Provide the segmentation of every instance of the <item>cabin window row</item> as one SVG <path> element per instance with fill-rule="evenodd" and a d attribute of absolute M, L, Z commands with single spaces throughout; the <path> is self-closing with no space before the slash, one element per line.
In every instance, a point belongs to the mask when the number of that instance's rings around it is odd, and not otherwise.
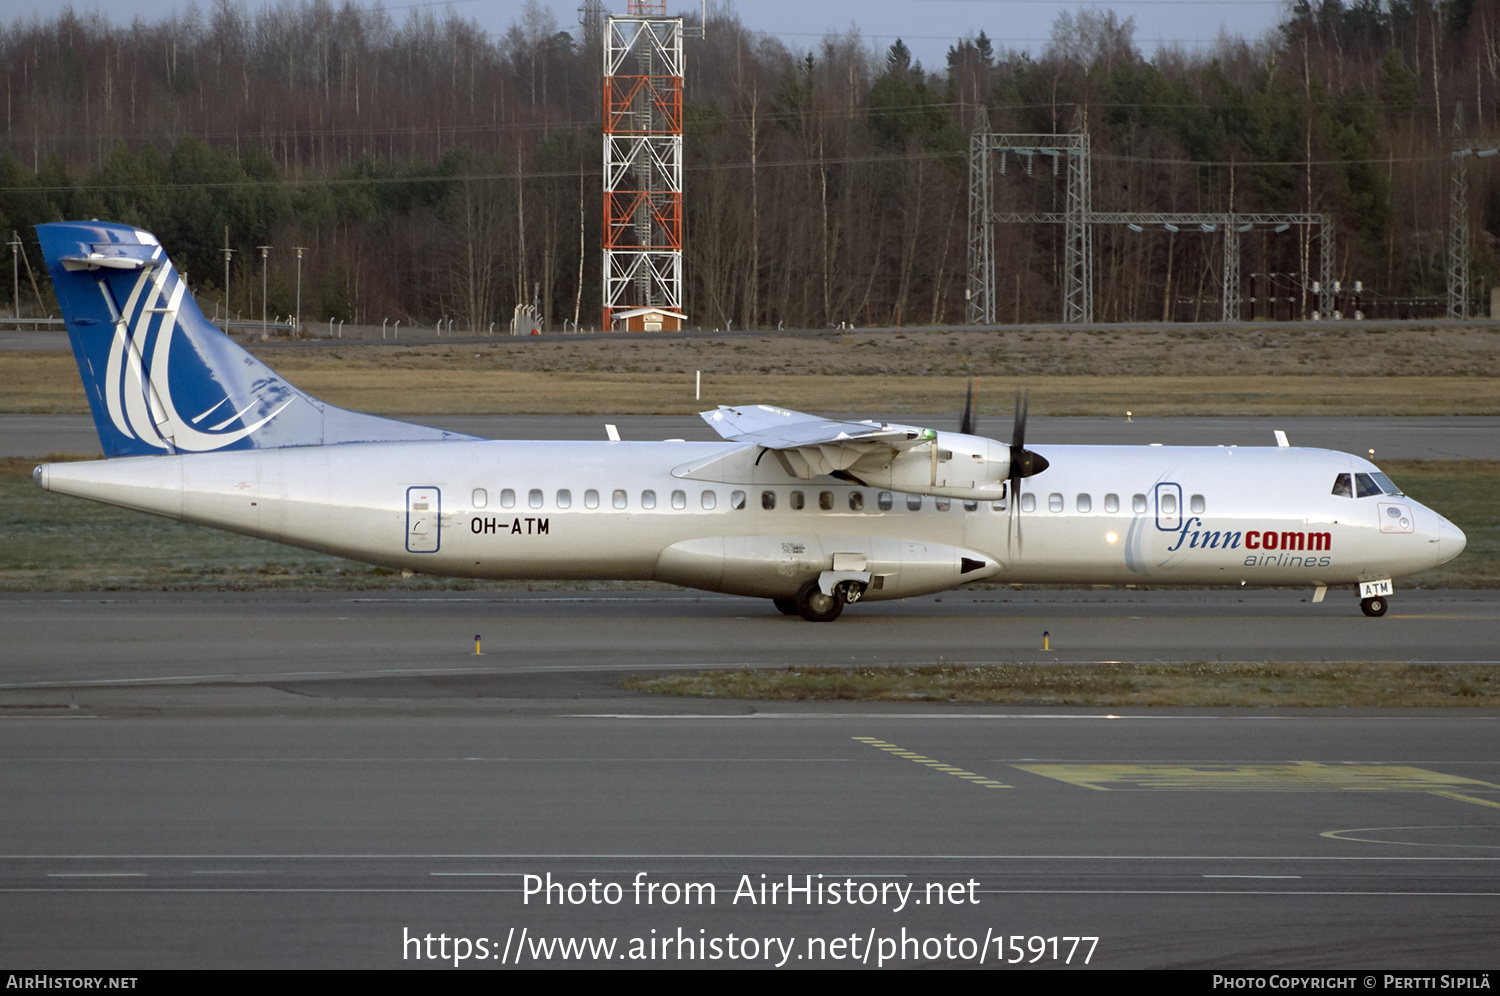
<path fill-rule="evenodd" d="M 841 504 L 833 491 L 820 491 L 812 496 L 801 490 L 792 490 L 787 495 L 786 507 L 795 511 L 812 509 L 832 511 L 844 503 L 850 511 L 859 512 L 865 510 L 865 497 L 862 491 L 850 491 Z M 546 507 L 546 495 L 542 489 L 530 489 L 525 492 L 526 507 L 537 510 Z M 571 489 L 558 489 L 553 496 L 553 508 L 570 509 L 575 504 Z M 646 489 L 639 493 L 638 508 L 652 511 L 659 506 L 656 490 Z M 610 508 L 625 509 L 630 508 L 630 496 L 624 489 L 614 489 L 609 496 Z M 498 492 L 499 507 L 508 509 L 516 507 L 519 493 L 516 489 L 506 488 Z M 1168 515 L 1178 514 L 1176 494 L 1168 492 L 1160 496 L 1160 513 Z M 1074 497 L 1073 508 L 1077 513 L 1093 512 L 1093 496 L 1080 492 Z M 718 503 L 718 493 L 713 490 L 702 490 L 697 502 L 703 510 L 714 510 Z M 601 506 L 601 491 L 589 489 L 582 494 L 582 507 L 593 510 Z M 876 505 L 880 511 L 892 511 L 896 505 L 896 497 L 890 492 L 882 491 L 877 494 Z M 759 497 L 764 510 L 775 510 L 778 505 L 778 491 L 765 488 Z M 672 490 L 667 499 L 673 509 L 685 509 L 689 503 L 685 490 Z M 1103 496 L 1103 512 L 1110 514 L 1118 513 L 1121 508 L 1120 495 L 1110 493 Z M 1048 511 L 1062 513 L 1067 505 L 1064 494 L 1053 492 L 1047 498 Z M 487 489 L 475 488 L 472 494 L 472 505 L 476 510 L 488 507 L 490 495 Z M 1131 511 L 1143 515 L 1148 509 L 1147 495 L 1138 493 L 1131 497 Z M 739 510 L 746 508 L 747 492 L 736 490 L 730 493 L 730 509 Z M 924 503 L 924 495 L 906 494 L 904 503 L 909 511 L 920 511 Z M 1037 510 L 1037 494 L 1022 493 L 1021 510 L 1028 513 Z M 1190 512 L 1204 514 L 1206 503 L 1203 495 L 1196 494 L 1189 497 Z M 932 505 L 938 512 L 951 509 L 952 499 L 936 496 Z M 1006 512 L 1008 505 L 1005 499 L 989 502 L 993 512 Z M 965 511 L 977 511 L 978 501 L 966 500 L 961 503 Z"/>
<path fill-rule="evenodd" d="M 559 509 L 574 508 L 574 495 L 571 489 L 559 489 L 553 494 L 552 507 Z M 532 509 L 546 508 L 546 495 L 542 489 L 529 489 L 524 494 L 525 506 Z M 497 491 L 498 506 L 507 509 L 517 507 L 519 493 L 516 489 L 507 488 Z M 630 508 L 630 497 L 626 490 L 616 489 L 609 493 L 610 508 L 625 509 Z M 587 509 L 598 509 L 601 505 L 601 491 L 589 488 L 582 493 L 581 506 Z M 657 508 L 659 499 L 655 490 L 647 489 L 639 492 L 638 507 L 649 510 Z M 704 489 L 698 496 L 699 507 L 706 510 L 716 509 L 719 500 L 717 491 Z M 682 490 L 672 490 L 666 500 L 672 509 L 685 509 L 688 505 L 688 494 Z M 472 508 L 483 509 L 489 505 L 490 493 L 487 489 L 475 488 L 471 496 Z M 730 507 L 743 510 L 746 504 L 746 492 L 735 490 L 730 494 Z"/>
<path fill-rule="evenodd" d="M 1160 494 L 1160 514 L 1175 515 L 1179 512 L 1177 494 L 1170 492 Z M 1092 513 L 1094 506 L 1092 494 L 1080 493 L 1074 497 L 1073 508 L 1078 513 Z M 1048 494 L 1047 505 L 1049 512 L 1058 513 L 1065 511 L 1067 502 L 1063 493 Z M 1119 494 L 1110 493 L 1103 496 L 1103 511 L 1108 514 L 1118 513 L 1122 507 Z M 1131 512 L 1142 515 L 1148 511 L 1149 505 L 1146 494 L 1137 493 L 1131 497 Z M 1206 511 L 1206 500 L 1202 494 L 1194 494 L 1189 497 L 1189 510 L 1196 515 Z M 1023 493 L 1021 503 L 1022 511 L 1034 511 L 1037 501 L 1033 494 Z"/>

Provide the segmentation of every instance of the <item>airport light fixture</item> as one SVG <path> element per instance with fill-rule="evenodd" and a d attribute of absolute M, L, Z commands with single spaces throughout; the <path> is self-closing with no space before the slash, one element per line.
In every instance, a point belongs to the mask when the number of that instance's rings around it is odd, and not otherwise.
<path fill-rule="evenodd" d="M 306 247 L 294 247 L 296 252 L 297 266 L 296 305 L 294 332 L 299 335 L 301 326 L 300 317 L 301 311 L 300 307 L 301 295 L 301 263 Z"/>
<path fill-rule="evenodd" d="M 269 251 L 274 247 L 267 245 L 262 245 L 257 247 L 261 252 L 263 267 L 262 310 L 262 338 L 266 338 L 267 332 L 267 263 Z"/>

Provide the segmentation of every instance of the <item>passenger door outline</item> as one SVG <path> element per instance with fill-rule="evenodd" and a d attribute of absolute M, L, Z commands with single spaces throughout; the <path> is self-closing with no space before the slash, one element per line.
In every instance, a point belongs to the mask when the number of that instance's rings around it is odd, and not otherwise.
<path fill-rule="evenodd" d="M 1178 531 L 1181 527 L 1182 505 L 1182 490 L 1179 484 L 1171 482 L 1160 482 L 1155 486 L 1156 520 L 1156 525 L 1159 530 L 1173 532 Z M 1173 498 L 1174 511 L 1169 514 L 1163 511 L 1163 497 L 1169 495 Z"/>
<path fill-rule="evenodd" d="M 406 490 L 406 551 L 412 553 L 435 553 L 439 551 L 441 542 L 441 490 L 435 486 L 413 486 Z"/>

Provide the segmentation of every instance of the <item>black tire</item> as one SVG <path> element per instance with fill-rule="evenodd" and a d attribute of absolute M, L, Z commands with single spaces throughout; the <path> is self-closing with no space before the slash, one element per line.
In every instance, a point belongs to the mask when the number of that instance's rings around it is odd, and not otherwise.
<path fill-rule="evenodd" d="M 775 598 L 772 603 L 781 614 L 791 616 L 801 615 L 796 598 Z"/>
<path fill-rule="evenodd" d="M 806 583 L 799 592 L 796 601 L 797 610 L 804 620 L 815 622 L 830 622 L 838 618 L 844 607 L 844 601 L 839 594 L 829 595 L 823 594 L 816 580 Z"/>
<path fill-rule="evenodd" d="M 1371 617 L 1379 617 L 1385 615 L 1388 608 L 1388 601 L 1383 597 L 1380 596 L 1362 599 L 1360 605 L 1364 614 Z"/>

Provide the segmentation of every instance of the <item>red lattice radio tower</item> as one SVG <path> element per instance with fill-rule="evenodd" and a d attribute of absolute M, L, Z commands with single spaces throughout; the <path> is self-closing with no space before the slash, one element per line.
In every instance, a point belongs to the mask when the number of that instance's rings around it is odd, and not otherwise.
<path fill-rule="evenodd" d="M 682 203 L 683 19 L 666 17 L 666 0 L 630 0 L 626 17 L 610 17 L 603 47 L 603 329 L 610 329 L 613 315 L 623 310 L 652 307 L 682 312 Z"/>

